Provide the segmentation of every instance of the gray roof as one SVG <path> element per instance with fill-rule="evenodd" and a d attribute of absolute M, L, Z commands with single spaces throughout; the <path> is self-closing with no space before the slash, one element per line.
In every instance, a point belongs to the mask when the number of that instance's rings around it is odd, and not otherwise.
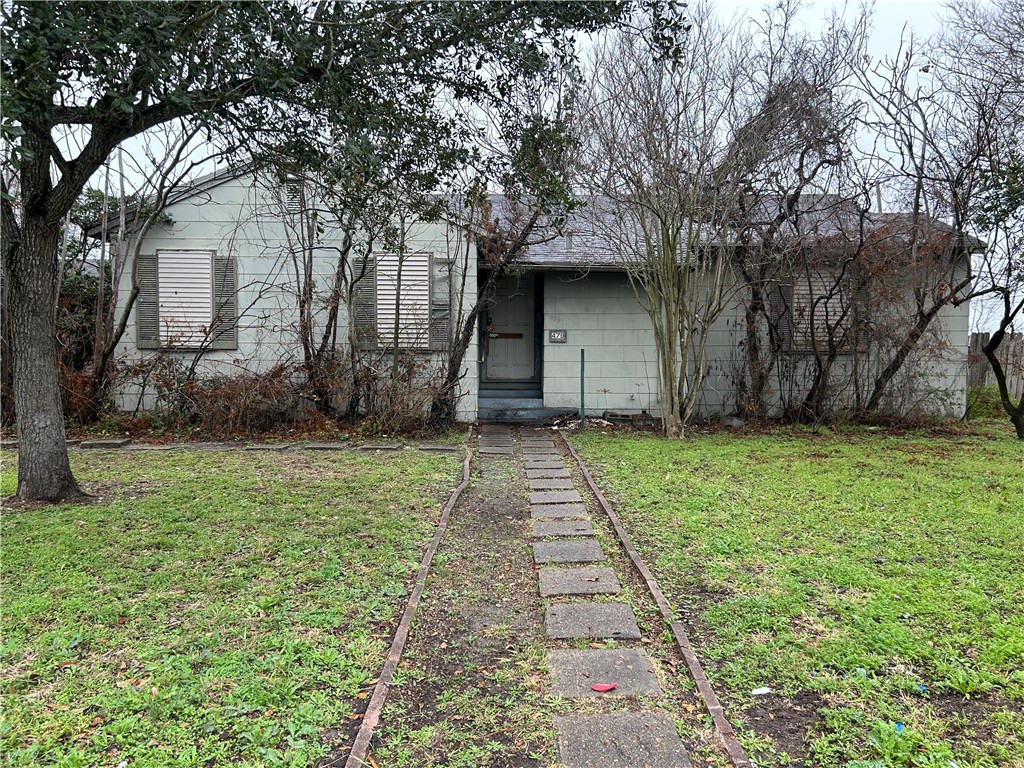
<path fill-rule="evenodd" d="M 780 236 L 809 248 L 835 247 L 856 246 L 865 235 L 882 234 L 888 242 L 901 246 L 908 245 L 915 226 L 946 235 L 954 235 L 953 228 L 939 220 L 914 217 L 912 213 L 862 211 L 854 201 L 828 195 L 806 195 L 800 199 L 795 215 L 788 217 L 779 232 Z M 537 238 L 539 242 L 530 245 L 521 263 L 537 269 L 584 270 L 624 269 L 629 259 L 616 244 L 616 237 L 609 235 L 618 228 L 620 233 L 625 229 L 605 207 L 611 205 L 610 201 L 590 198 L 565 221 L 559 231 L 552 228 Z M 759 201 L 764 214 L 753 217 L 754 234 L 745 247 L 757 247 L 767 225 L 781 209 L 782 201 Z M 976 251 L 984 248 L 984 243 L 974 238 L 968 238 L 966 249 Z"/>

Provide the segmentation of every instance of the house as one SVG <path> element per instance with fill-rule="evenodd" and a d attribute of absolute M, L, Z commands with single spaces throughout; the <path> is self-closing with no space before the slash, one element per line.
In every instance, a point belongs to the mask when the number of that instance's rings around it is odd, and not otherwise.
<path fill-rule="evenodd" d="M 138 246 L 138 259 L 123 272 L 119 293 L 122 303 L 131 290 L 133 269 L 139 285 L 138 301 L 118 351 L 121 357 L 135 361 L 157 352 L 194 366 L 201 376 L 259 369 L 301 360 L 299 335 L 303 323 L 320 322 L 330 299 L 325 288 L 339 274 L 342 230 L 324 214 L 313 229 L 295 222 L 303 207 L 300 186 L 251 174 L 220 173 L 182 189 L 168 202 L 166 222 L 153 227 Z M 458 393 L 460 421 L 534 419 L 585 409 L 589 415 L 613 414 L 625 417 L 660 414 L 658 363 L 649 316 L 635 294 L 628 267 L 585 214 L 530 247 L 502 279 L 475 328 L 464 362 Z M 857 267 L 874 273 L 858 282 L 837 265 L 850 263 L 850 238 L 842 226 L 819 224 L 814 243 L 832 243 L 831 256 L 805 259 L 799 273 L 774 277 L 764 315 L 777 339 L 768 411 L 778 414 L 799 400 L 823 348 L 830 351 L 828 396 L 840 410 L 863 398 L 879 368 L 892 356 L 903 326 L 882 319 L 913 316 L 911 274 L 858 251 Z M 402 222 L 399 248 L 375 246 L 373 259 L 350 257 L 344 264 L 352 293 L 351 312 L 341 310 L 331 343 L 343 343 L 351 330 L 362 348 L 401 350 L 429 366 L 443 355 L 450 335 L 459 331 L 489 266 L 476 247 L 482 236 L 451 220 L 419 221 L 415 217 Z M 966 402 L 968 309 L 944 306 L 894 385 L 904 410 L 959 415 Z M 743 372 L 748 319 L 743 285 L 736 285 L 732 303 L 711 327 L 707 371 L 697 415 L 708 419 L 744 412 Z M 899 216 L 870 216 L 868 230 L 876 235 L 888 231 L 889 248 L 903 236 Z M 129 381 L 119 394 L 122 407 L 153 402 L 152 385 Z M 965 264 L 945 264 L 957 276 L 967 275 Z"/>

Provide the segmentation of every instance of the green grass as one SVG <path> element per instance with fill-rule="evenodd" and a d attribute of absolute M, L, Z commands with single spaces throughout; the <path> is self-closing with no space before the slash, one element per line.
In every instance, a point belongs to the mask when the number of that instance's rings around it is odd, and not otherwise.
<path fill-rule="evenodd" d="M 458 455 L 405 451 L 379 455 L 176 451 L 168 453 L 80 453 L 72 458 L 77 477 L 102 498 L 97 504 L 6 511 L 3 518 L 2 597 L 0 764 L 16 766 L 130 766 L 311 765 L 328 752 L 324 730 L 343 726 L 367 694 L 382 663 L 407 587 L 459 465 Z M 12 454 L 7 454 L 0 488 L 6 495 L 14 490 Z"/>
<path fill-rule="evenodd" d="M 788 701 L 811 702 L 810 715 L 791 755 L 748 723 L 741 732 L 763 765 L 802 761 L 811 766 L 878 767 L 887 766 L 1024 766 L 1024 446 L 1007 433 L 954 437 L 783 432 L 753 436 L 715 435 L 681 441 L 591 432 L 573 438 L 611 496 L 636 543 L 680 613 L 694 624 L 699 651 L 732 713 L 745 722 L 752 689 L 767 685 L 782 695 L 759 704 L 786 709 Z"/>

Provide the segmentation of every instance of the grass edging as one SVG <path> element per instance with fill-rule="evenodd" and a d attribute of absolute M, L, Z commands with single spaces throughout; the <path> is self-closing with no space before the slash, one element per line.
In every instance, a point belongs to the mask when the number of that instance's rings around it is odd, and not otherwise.
<path fill-rule="evenodd" d="M 380 674 L 346 763 L 346 768 L 359 768 L 365 764 L 374 732 L 387 698 L 387 693 L 407 642 L 413 618 L 424 590 L 428 571 L 446 530 L 451 512 L 470 481 L 471 452 L 467 439 L 463 464 L 463 479 L 451 495 L 443 510 L 433 537 L 422 559 L 413 590 L 404 610 L 387 658 Z"/>
<path fill-rule="evenodd" d="M 564 431 L 559 433 L 577 464 L 588 486 L 607 516 L 620 542 L 634 566 L 643 579 L 662 616 L 670 628 L 679 650 L 684 659 L 702 699 L 712 719 L 731 762 L 735 768 L 750 768 L 752 763 L 741 745 L 720 701 L 709 681 L 683 627 L 679 622 L 658 584 L 653 574 L 640 557 L 614 510 L 603 495 L 581 457 Z"/>

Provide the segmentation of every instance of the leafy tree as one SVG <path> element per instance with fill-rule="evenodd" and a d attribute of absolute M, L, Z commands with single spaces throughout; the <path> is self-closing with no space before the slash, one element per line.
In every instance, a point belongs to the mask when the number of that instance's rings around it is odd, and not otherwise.
<path fill-rule="evenodd" d="M 345 135 L 349 130 L 369 128 L 400 142 L 408 125 L 433 121 L 442 129 L 449 125 L 436 106 L 440 94 L 478 102 L 500 98 L 501 73 L 531 70 L 552 56 L 571 54 L 571 30 L 594 30 L 627 17 L 632 12 L 627 2 L 412 2 L 236 2 L 96 3 L 67 1 L 50 3 L 12 2 L 3 5 L 4 146 L 7 158 L 2 181 L 2 257 L 15 363 L 14 389 L 19 421 L 19 497 L 26 499 L 60 500 L 81 495 L 68 462 L 57 381 L 53 309 L 59 273 L 55 258 L 62 222 L 87 182 L 121 143 L 152 128 L 175 121 L 190 120 L 238 152 L 281 143 L 281 136 Z M 669 3 L 659 28 L 670 28 L 674 17 Z"/>

